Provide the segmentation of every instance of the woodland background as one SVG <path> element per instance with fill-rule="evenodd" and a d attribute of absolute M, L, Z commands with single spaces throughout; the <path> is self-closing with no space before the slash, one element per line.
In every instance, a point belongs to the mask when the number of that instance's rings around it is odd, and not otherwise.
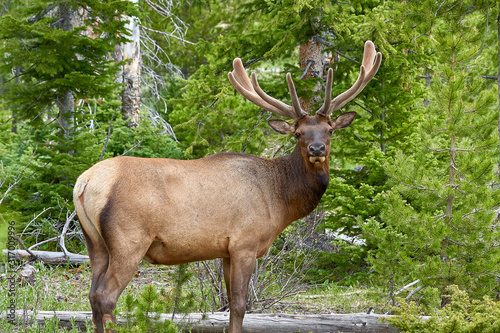
<path fill-rule="evenodd" d="M 59 236 L 70 216 L 65 247 L 74 253 L 87 253 L 77 223 L 73 218 L 72 188 L 78 175 L 98 161 L 120 155 L 193 159 L 220 152 L 235 151 L 270 157 L 286 154 L 294 147 L 294 138 L 277 135 L 266 125 L 271 116 L 237 94 L 227 79 L 234 57 L 240 57 L 247 68 L 258 73 L 261 87 L 272 96 L 290 103 L 284 76 L 290 71 L 304 106 L 313 110 L 321 105 L 326 68 L 334 68 L 334 97 L 352 85 L 358 75 L 365 40 L 372 40 L 383 55 L 382 68 L 361 94 L 339 112 L 356 111 L 358 115 L 351 127 L 336 133 L 332 141 L 330 185 L 319 207 L 304 223 L 316 229 L 311 246 L 315 259 L 303 277 L 308 283 L 339 282 L 347 284 L 366 283 L 380 286 L 390 294 L 416 280 L 421 303 L 436 301 L 448 285 L 457 285 L 473 297 L 500 295 L 500 228 L 499 75 L 499 5 L 497 1 L 374 0 L 370 1 L 276 0 L 199 0 L 63 1 L 33 0 L 25 1 L 3 1 L 0 10 L 0 226 L 1 244 L 5 245 L 8 221 L 15 221 L 17 234 L 27 247 Z M 278 252 L 289 245 L 288 266 L 304 255 L 304 245 L 287 243 L 286 233 L 293 233 L 293 227 L 275 242 L 272 251 Z M 37 249 L 60 250 L 55 242 L 45 242 Z"/>

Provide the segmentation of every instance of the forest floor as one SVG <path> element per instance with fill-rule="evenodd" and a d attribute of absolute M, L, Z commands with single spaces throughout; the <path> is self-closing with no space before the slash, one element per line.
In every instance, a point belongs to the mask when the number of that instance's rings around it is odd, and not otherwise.
<path fill-rule="evenodd" d="M 90 266 L 86 264 L 71 268 L 65 267 L 51 267 L 38 263 L 34 263 L 34 275 L 27 278 L 21 278 L 17 276 L 15 295 L 17 309 L 45 311 L 91 311 L 87 295 L 91 285 L 91 271 Z M 276 312 L 294 314 L 335 314 L 368 312 L 370 309 L 376 313 L 385 313 L 391 309 L 388 301 L 381 291 L 372 287 L 360 285 L 353 287 L 342 286 L 334 283 L 325 283 L 321 285 L 305 285 L 303 289 L 281 300 L 272 306 L 263 310 L 255 309 L 251 312 L 262 312 L 271 313 Z M 137 298 L 145 286 L 153 285 L 161 295 L 171 296 L 174 284 L 175 268 L 167 266 L 154 266 L 142 262 L 131 281 L 122 294 L 116 307 L 121 312 L 125 307 L 125 299 L 127 294 L 132 294 Z M 217 297 L 204 280 L 194 274 L 186 284 L 182 286 L 182 297 L 195 297 L 196 308 L 190 312 L 208 312 L 217 311 L 213 307 L 214 301 Z M 12 297 L 8 292 L 8 283 L 5 272 L 0 272 L 0 303 L 0 309 L 6 309 Z M 44 332 L 36 328 L 18 327 L 20 332 Z M 200 282 L 204 283 L 204 291 L 200 293 Z M 4 324 L 0 325 L 1 333 Z"/>

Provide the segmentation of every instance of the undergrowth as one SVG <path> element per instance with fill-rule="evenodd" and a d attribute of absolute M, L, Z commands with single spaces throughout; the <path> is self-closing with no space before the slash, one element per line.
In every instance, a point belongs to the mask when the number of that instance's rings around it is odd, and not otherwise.
<path fill-rule="evenodd" d="M 440 308 L 436 307 L 429 317 L 422 317 L 426 311 L 424 307 L 413 302 L 407 302 L 403 299 L 398 299 L 400 306 L 392 309 L 396 315 L 386 320 L 393 326 L 399 328 L 401 332 L 436 333 L 446 333 L 450 332 L 465 333 L 500 333 L 500 303 L 485 295 L 482 299 L 471 299 L 466 291 L 460 290 L 455 284 L 447 287 L 441 301 L 446 304 Z"/>

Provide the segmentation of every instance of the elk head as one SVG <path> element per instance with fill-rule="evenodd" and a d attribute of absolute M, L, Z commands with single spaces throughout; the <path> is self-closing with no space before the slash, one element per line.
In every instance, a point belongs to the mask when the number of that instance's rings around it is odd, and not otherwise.
<path fill-rule="evenodd" d="M 331 91 L 334 71 L 330 68 L 327 75 L 324 103 L 314 116 L 308 115 L 301 107 L 290 73 L 287 73 L 286 78 L 292 102 L 292 105 L 286 104 L 266 94 L 259 86 L 256 74 L 252 73 L 250 82 L 240 58 L 236 58 L 233 62 L 234 71 L 228 74 L 229 79 L 234 88 L 250 101 L 256 105 L 275 114 L 294 120 L 294 124 L 281 120 L 269 120 L 269 126 L 279 133 L 294 135 L 297 139 L 303 158 L 314 166 L 323 166 L 325 162 L 328 163 L 331 137 L 334 131 L 349 126 L 357 114 L 353 112 L 344 113 L 335 119 L 331 119 L 332 112 L 339 109 L 358 95 L 377 72 L 382 59 L 381 53 L 375 51 L 374 44 L 369 40 L 365 44 L 363 59 L 358 78 L 352 87 L 333 99 L 331 97 Z"/>

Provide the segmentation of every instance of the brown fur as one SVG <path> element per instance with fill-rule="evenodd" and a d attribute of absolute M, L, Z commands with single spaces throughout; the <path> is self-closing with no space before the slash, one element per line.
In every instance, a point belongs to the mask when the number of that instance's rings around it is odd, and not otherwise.
<path fill-rule="evenodd" d="M 320 115 L 312 117 L 306 116 L 293 127 L 295 133 L 301 133 L 297 146 L 290 155 L 273 159 L 266 159 L 246 154 L 232 153 L 218 154 L 197 160 L 189 161 L 119 157 L 102 161 L 83 173 L 78 179 L 74 189 L 74 202 L 86 240 L 92 267 L 92 284 L 89 296 L 97 332 L 103 332 L 103 325 L 112 318 L 117 299 L 132 277 L 138 264 L 143 258 L 152 263 L 170 265 L 217 258 L 223 258 L 231 312 L 229 332 L 240 332 L 246 305 L 248 282 L 254 267 L 255 259 L 265 254 L 276 237 L 292 222 L 307 215 L 316 207 L 328 184 L 329 178 L 328 158 L 331 134 L 330 129 L 342 128 L 339 120 L 332 121 Z M 311 163 L 308 159 L 308 147 L 315 141 L 326 145 L 324 163 Z M 341 118 L 352 122 L 353 113 Z"/>

